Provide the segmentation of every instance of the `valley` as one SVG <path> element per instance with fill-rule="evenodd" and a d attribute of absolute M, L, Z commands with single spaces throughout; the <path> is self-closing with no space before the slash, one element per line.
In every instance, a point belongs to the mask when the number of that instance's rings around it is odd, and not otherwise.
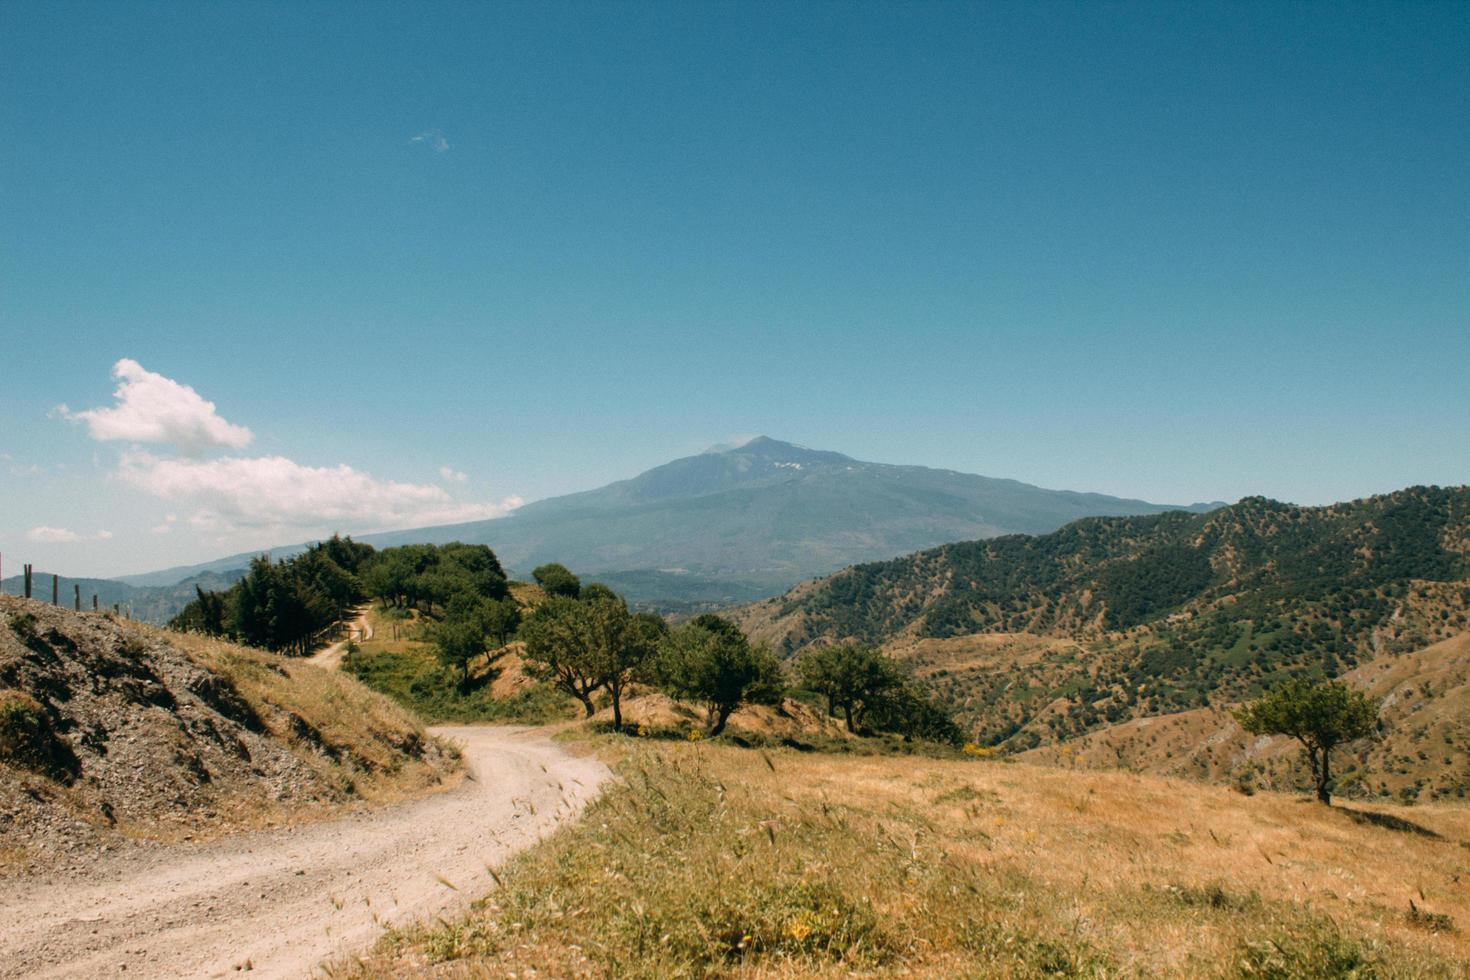
<path fill-rule="evenodd" d="M 1470 0 L 986 2 L 863 0 L 407 2 L 0 1 L 0 979 L 287 980 L 1470 980 Z"/>

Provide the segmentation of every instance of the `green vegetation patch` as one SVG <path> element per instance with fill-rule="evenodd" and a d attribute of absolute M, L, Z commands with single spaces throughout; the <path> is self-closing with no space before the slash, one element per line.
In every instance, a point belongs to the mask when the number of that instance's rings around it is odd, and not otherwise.
<path fill-rule="evenodd" d="M 80 762 L 70 748 L 56 733 L 50 716 L 42 705 L 26 693 L 18 690 L 0 690 L 0 761 L 34 771 L 64 783 L 71 783 L 80 773 Z"/>
<path fill-rule="evenodd" d="M 492 673 L 479 676 L 466 685 L 460 671 L 445 666 L 435 655 L 432 648 L 405 644 L 381 648 L 376 643 L 373 650 L 359 649 L 346 654 L 341 668 L 372 689 L 391 698 L 431 724 L 493 721 L 540 724 L 573 717 L 571 699 L 548 685 L 536 685 L 505 699 L 496 699 L 491 692 Z"/>

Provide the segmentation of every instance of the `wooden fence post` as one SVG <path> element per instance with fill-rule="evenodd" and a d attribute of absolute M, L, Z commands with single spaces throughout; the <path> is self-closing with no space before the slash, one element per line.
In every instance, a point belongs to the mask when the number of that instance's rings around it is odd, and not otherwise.
<path fill-rule="evenodd" d="M 74 583 L 74 611 L 81 612 L 81 597 L 80 586 L 78 583 Z"/>
<path fill-rule="evenodd" d="M 59 606 L 59 576 L 54 574 L 52 575 L 52 602 L 53 606 Z"/>
<path fill-rule="evenodd" d="M 92 597 L 92 608 L 94 613 L 98 611 L 99 608 L 98 595 L 94 593 Z"/>
<path fill-rule="evenodd" d="M 32 598 L 33 583 L 32 574 L 32 566 L 29 564 L 25 564 L 23 573 L 24 581 L 24 597 L 28 599 Z"/>

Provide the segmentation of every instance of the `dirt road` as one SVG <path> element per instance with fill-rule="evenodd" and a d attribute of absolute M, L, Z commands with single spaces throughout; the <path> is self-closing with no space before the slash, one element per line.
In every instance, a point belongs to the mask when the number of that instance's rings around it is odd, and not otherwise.
<path fill-rule="evenodd" d="M 367 607 L 363 607 L 355 611 L 355 618 L 348 623 L 349 631 L 347 636 L 312 655 L 308 658 L 310 662 L 329 669 L 335 669 L 339 667 L 346 651 L 347 642 L 354 640 L 360 643 L 372 639 L 374 633 L 366 615 Z"/>
<path fill-rule="evenodd" d="M 431 731 L 461 744 L 470 778 L 454 789 L 422 800 L 294 829 L 263 832 L 192 846 L 184 845 L 101 858 L 85 879 L 0 881 L 0 976 L 55 977 L 230 977 L 246 969 L 261 977 L 309 977 L 324 960 L 367 948 L 386 926 L 456 913 L 494 887 L 488 871 L 583 808 L 609 773 L 597 760 L 570 757 L 538 730 L 497 727 L 443 727 Z"/>

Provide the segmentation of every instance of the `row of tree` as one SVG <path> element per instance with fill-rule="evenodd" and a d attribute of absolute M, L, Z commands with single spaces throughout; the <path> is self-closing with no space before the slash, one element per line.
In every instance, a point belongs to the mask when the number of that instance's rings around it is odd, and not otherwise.
<path fill-rule="evenodd" d="M 390 606 L 413 606 L 432 614 L 437 607 L 449 619 L 473 618 L 488 623 L 492 634 L 506 641 L 518 622 L 518 608 L 509 595 L 506 576 L 491 548 L 478 544 L 412 545 L 381 550 L 336 535 L 285 561 L 275 562 L 266 554 L 253 559 L 245 576 L 227 590 L 209 591 L 196 587 L 197 597 L 169 623 L 172 628 L 228 637 L 242 643 L 289 654 L 306 654 L 326 630 L 343 620 L 351 607 L 373 597 Z"/>
<path fill-rule="evenodd" d="M 708 734 L 722 733 L 731 714 L 742 704 L 778 704 L 790 688 L 778 658 L 765 646 L 752 644 L 734 623 L 713 614 L 704 614 L 675 629 L 653 613 L 633 613 L 612 591 L 594 583 L 572 594 L 553 594 L 527 616 L 519 631 L 529 671 L 580 701 L 589 717 L 596 711 L 594 696 L 605 691 L 612 707 L 614 728 L 622 729 L 622 703 L 627 687 L 638 682 L 653 686 L 680 700 L 696 703 L 704 709 Z M 825 697 L 830 714 L 842 713 L 849 731 L 878 730 L 951 743 L 962 742 L 962 733 L 947 712 L 925 695 L 901 670 L 896 662 L 870 647 L 848 644 L 811 652 L 797 663 L 799 686 Z"/>
<path fill-rule="evenodd" d="M 334 537 L 280 563 L 258 556 L 242 579 L 225 591 L 197 590 L 197 598 L 169 625 L 286 653 L 303 654 L 354 606 L 372 597 L 387 607 L 415 607 L 431 621 L 430 634 L 441 662 L 459 671 L 463 682 L 470 681 L 471 662 L 486 654 L 493 661 L 512 639 L 524 640 L 528 672 L 577 698 L 589 716 L 595 712 L 594 698 L 605 692 L 611 702 L 615 727 L 621 729 L 624 694 L 633 683 L 647 684 L 705 709 L 708 733 L 719 734 L 738 705 L 749 703 L 777 704 L 790 688 L 779 661 L 768 648 L 752 644 L 731 621 L 706 614 L 677 629 L 652 613 L 630 611 L 622 599 L 600 582 L 586 584 L 561 564 L 541 565 L 532 575 L 547 597 L 526 616 L 509 593 L 506 575 L 491 549 L 480 544 L 412 545 L 378 550 L 348 538 Z M 842 714 L 849 731 L 876 730 L 957 743 L 961 732 L 947 712 L 929 698 L 892 661 L 871 647 L 848 644 L 809 653 L 796 664 L 798 685 L 825 698 L 830 714 Z"/>
<path fill-rule="evenodd" d="M 300 654 L 308 652 L 315 637 L 341 620 L 348 609 L 363 598 L 358 572 L 374 556 L 374 548 L 335 536 L 284 562 L 273 562 L 267 554 L 253 559 L 245 576 L 228 589 L 210 592 L 196 586 L 196 598 L 170 622 L 171 628 L 229 637 L 239 642 L 281 652 Z"/>

